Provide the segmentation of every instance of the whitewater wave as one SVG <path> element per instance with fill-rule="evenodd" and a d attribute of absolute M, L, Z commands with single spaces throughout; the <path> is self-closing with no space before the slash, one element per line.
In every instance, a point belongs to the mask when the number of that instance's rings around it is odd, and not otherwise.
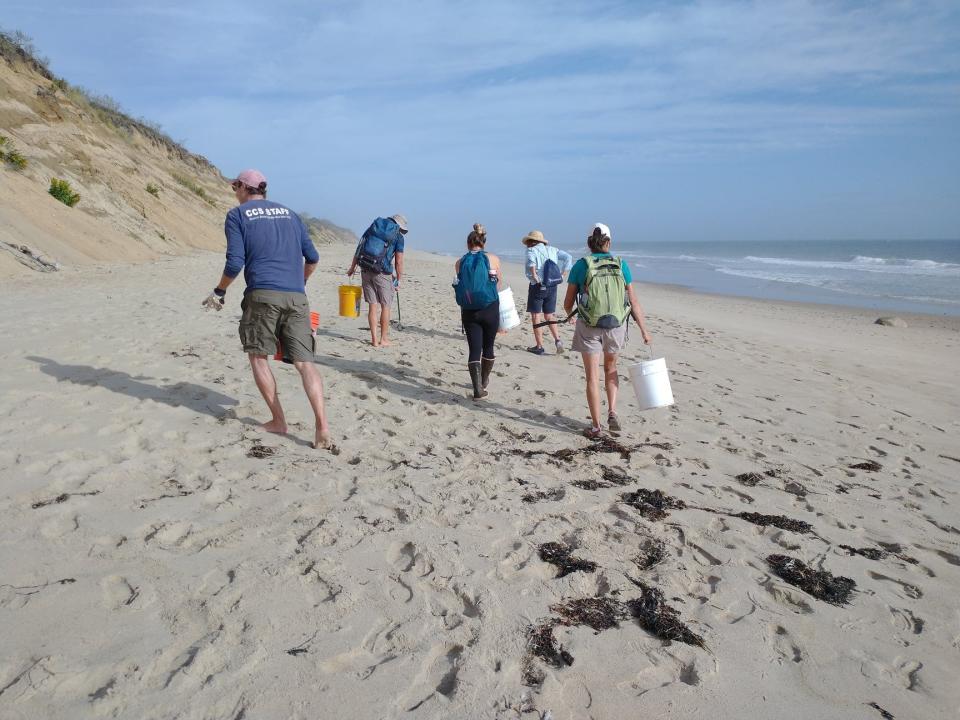
<path fill-rule="evenodd" d="M 773 257 L 745 256 L 742 261 L 758 264 L 805 268 L 843 270 L 893 274 L 955 276 L 960 277 L 960 264 L 939 262 L 927 259 L 881 258 L 865 256 L 857 256 L 850 261 L 803 260 Z"/>

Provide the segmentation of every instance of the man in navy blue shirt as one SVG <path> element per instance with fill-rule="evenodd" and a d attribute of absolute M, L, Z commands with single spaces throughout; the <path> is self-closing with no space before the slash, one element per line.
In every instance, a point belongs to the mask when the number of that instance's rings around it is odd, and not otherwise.
<path fill-rule="evenodd" d="M 239 332 L 244 350 L 248 355 L 255 381 L 273 417 L 261 427 L 269 432 L 286 434 L 287 426 L 268 358 L 282 345 L 284 357 L 290 358 L 299 372 L 316 420 L 314 448 L 329 448 L 332 444 L 324 406 L 322 380 L 314 364 L 314 338 L 310 322 L 310 312 L 304 285 L 317 266 L 319 256 L 301 219 L 287 207 L 266 199 L 267 181 L 258 170 L 246 170 L 230 183 L 239 204 L 228 212 L 224 223 L 227 243 L 226 262 L 220 282 L 203 304 L 208 309 L 222 310 L 228 287 L 243 269 L 246 283 Z"/>

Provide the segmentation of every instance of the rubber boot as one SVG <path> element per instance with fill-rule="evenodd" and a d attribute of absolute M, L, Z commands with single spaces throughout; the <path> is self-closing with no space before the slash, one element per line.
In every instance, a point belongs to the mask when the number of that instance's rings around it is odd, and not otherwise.
<path fill-rule="evenodd" d="M 481 357 L 481 388 L 485 390 L 488 385 L 491 372 L 494 366 L 495 360 Z"/>
<path fill-rule="evenodd" d="M 473 389 L 473 397 L 475 400 L 486 396 L 487 392 L 481 387 L 481 363 L 478 361 L 468 363 L 468 368 L 471 378 Z"/>

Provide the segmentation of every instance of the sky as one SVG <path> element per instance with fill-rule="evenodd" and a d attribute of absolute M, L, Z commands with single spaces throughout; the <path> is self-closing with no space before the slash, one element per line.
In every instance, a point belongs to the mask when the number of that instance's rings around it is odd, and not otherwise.
<path fill-rule="evenodd" d="M 229 178 L 248 166 L 262 170 L 269 180 L 271 199 L 361 232 L 374 217 L 401 212 L 410 220 L 408 243 L 428 249 L 458 251 L 475 221 L 485 223 L 492 245 L 512 245 L 534 227 L 561 246 L 580 246 L 595 221 L 610 224 L 615 240 L 650 241 L 848 239 L 960 239 L 960 3 L 955 0 L 835 2 L 760 0 L 753 2 L 582 1 L 276 0 L 271 2 L 51 0 L 3 0 L 0 28 L 26 32 L 59 77 L 116 100 L 128 113 L 159 123 L 170 136 L 212 161 Z"/>

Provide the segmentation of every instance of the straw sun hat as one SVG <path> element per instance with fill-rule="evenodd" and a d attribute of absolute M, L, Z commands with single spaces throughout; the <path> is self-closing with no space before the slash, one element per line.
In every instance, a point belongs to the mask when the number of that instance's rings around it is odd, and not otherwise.
<path fill-rule="evenodd" d="M 541 243 L 546 245 L 548 242 L 544 237 L 541 231 L 537 230 L 533 230 L 524 237 L 521 242 L 524 244 L 531 242 Z"/>

